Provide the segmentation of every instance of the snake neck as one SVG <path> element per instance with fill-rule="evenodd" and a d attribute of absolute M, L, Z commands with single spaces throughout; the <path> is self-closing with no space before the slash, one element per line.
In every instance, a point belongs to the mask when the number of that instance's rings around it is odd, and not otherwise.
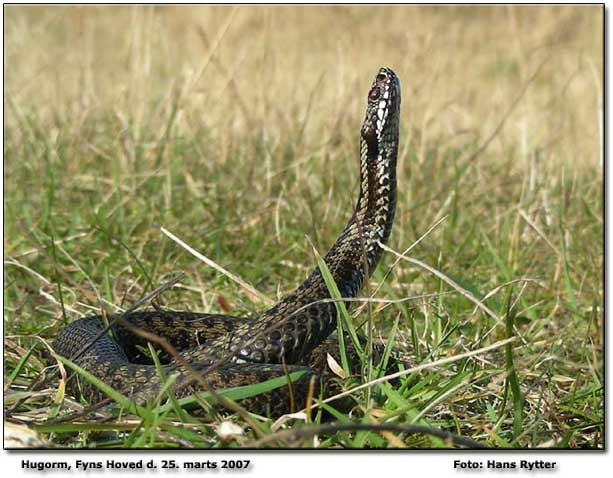
<path fill-rule="evenodd" d="M 348 298 L 355 297 L 366 279 L 371 275 L 378 263 L 382 253 L 380 244 L 388 241 L 393 223 L 396 206 L 396 169 L 398 134 L 397 130 L 390 133 L 386 141 L 381 143 L 386 147 L 381 148 L 362 139 L 361 144 L 360 179 L 360 192 L 351 218 L 335 243 L 325 257 L 325 262 L 335 281 L 342 296 Z M 318 268 L 305 283 L 303 287 L 312 289 L 317 284 L 324 291 L 323 296 L 327 296 L 327 288 L 318 283 L 323 282 Z"/>

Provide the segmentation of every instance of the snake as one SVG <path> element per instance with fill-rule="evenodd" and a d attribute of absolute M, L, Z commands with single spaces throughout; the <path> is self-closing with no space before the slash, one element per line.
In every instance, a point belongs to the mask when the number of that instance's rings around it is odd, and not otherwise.
<path fill-rule="evenodd" d="M 202 380 L 206 380 L 206 388 L 215 390 L 253 384 L 279 377 L 288 378 L 283 385 L 256 396 L 244 398 L 237 403 L 252 412 L 274 416 L 303 408 L 314 386 L 325 386 L 325 379 L 330 375 L 327 354 L 331 350 L 338 352 L 337 324 L 338 309 L 320 268 L 316 267 L 296 289 L 270 308 L 251 318 L 165 309 L 139 310 L 121 314 L 90 316 L 73 321 L 60 330 L 52 344 L 54 351 L 137 403 L 152 402 L 163 391 L 169 376 L 174 379 L 167 390 L 179 398 L 204 390 Z M 391 233 L 396 207 L 397 182 L 396 177 L 401 96 L 399 79 L 391 68 L 379 68 L 368 92 L 366 114 L 360 133 L 360 173 L 359 194 L 350 219 L 323 259 L 342 299 L 355 298 L 376 267 Z M 162 338 L 177 351 L 157 364 L 142 351 L 149 341 L 134 331 L 141 330 Z M 82 395 L 94 400 L 105 396 L 99 388 L 84 380 L 75 380 Z M 348 307 L 353 303 L 347 299 L 344 304 Z"/>

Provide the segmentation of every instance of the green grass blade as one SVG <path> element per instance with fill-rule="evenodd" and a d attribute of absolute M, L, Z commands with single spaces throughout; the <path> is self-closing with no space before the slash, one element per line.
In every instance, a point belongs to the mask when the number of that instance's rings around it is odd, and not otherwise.
<path fill-rule="evenodd" d="M 364 352 L 359 340 L 354 326 L 345 303 L 342 299 L 343 298 L 334 279 L 321 255 L 314 249 L 314 253 L 317 261 L 318 266 L 331 297 L 336 300 L 335 305 L 342 321 L 343 328 L 347 331 L 358 354 L 362 357 L 364 356 Z M 345 371 L 348 373 L 351 371 L 347 370 Z M 342 365 L 345 369 L 345 364 Z"/>
<path fill-rule="evenodd" d="M 61 362 L 111 398 L 125 409 L 136 415 L 143 417 L 149 417 L 150 413 L 145 408 L 134 403 L 130 399 L 96 377 L 78 365 L 60 355 L 54 354 L 55 358 Z"/>
<path fill-rule="evenodd" d="M 300 370 L 291 373 L 287 376 L 278 377 L 262 382 L 255 384 L 217 390 L 216 393 L 224 398 L 231 400 L 236 401 L 266 393 L 283 386 L 287 385 L 288 379 L 293 382 L 297 381 L 309 373 L 307 370 Z M 190 407 L 198 405 L 197 399 L 191 396 L 176 400 L 181 407 Z M 209 392 L 202 392 L 197 395 L 202 399 L 210 402 L 215 400 Z M 164 412 L 173 406 L 173 404 L 165 404 L 158 409 Z"/>
<path fill-rule="evenodd" d="M 11 373 L 4 387 L 6 391 L 11 385 L 16 378 L 21 372 L 35 348 L 34 344 L 19 361 L 15 368 Z"/>
<path fill-rule="evenodd" d="M 177 377 L 176 375 L 166 378 L 161 364 L 155 348 L 148 341 L 147 345 L 157 371 L 162 383 L 164 383 L 155 401 L 158 408 L 159 408 L 163 395 L 168 395 L 169 401 L 172 405 L 174 410 L 184 423 L 192 420 L 179 404 L 174 393 L 170 388 L 175 381 Z"/>
<path fill-rule="evenodd" d="M 516 371 L 514 366 L 513 357 L 513 343 L 509 343 L 505 347 L 506 381 L 505 388 L 510 387 L 512 393 L 514 414 L 513 415 L 513 433 L 516 440 L 521 435 L 523 416 L 523 400 Z M 512 296 L 512 288 L 509 292 L 507 304 L 507 312 L 505 317 L 506 333 L 506 338 L 511 338 L 514 334 L 513 328 L 515 311 L 511 310 Z"/>

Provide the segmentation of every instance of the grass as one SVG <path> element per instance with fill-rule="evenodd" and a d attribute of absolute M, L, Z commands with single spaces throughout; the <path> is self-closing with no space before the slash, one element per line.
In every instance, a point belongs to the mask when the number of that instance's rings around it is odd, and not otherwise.
<path fill-rule="evenodd" d="M 598 7 L 149 7 L 56 7 L 6 6 L 5 10 L 4 247 L 5 417 L 36 430 L 45 441 L 62 447 L 235 447 L 259 445 L 289 447 L 446 447 L 452 442 L 404 427 L 421 426 L 459 435 L 489 447 L 604 447 L 603 296 L 603 10 Z M 174 308 L 253 315 L 267 302 L 195 258 L 160 231 L 167 230 L 274 301 L 297 285 L 317 262 L 312 248 L 325 253 L 347 220 L 357 193 L 358 135 L 371 76 L 383 65 L 392 67 L 401 79 L 403 98 L 398 175 L 398 207 L 390 247 L 400 253 L 422 238 L 402 259 L 387 252 L 366 290 L 380 300 L 350 311 L 354 326 L 373 323 L 374 337 L 394 335 L 393 348 L 409 355 L 417 370 L 397 380 L 350 393 L 352 415 L 322 403 L 337 425 L 318 425 L 320 414 L 314 409 L 310 423 L 292 419 L 280 426 L 265 418 L 207 412 L 203 420 L 173 404 L 122 414 L 106 424 L 91 417 L 61 421 L 82 407 L 79 397 L 65 396 L 56 362 L 45 355 L 45 345 L 65 323 L 87 314 L 125 309 L 181 271 L 186 277 L 156 300 Z M 362 373 L 345 380 L 346 390 L 376 377 L 367 356 Z M 239 434 L 223 433 L 229 421 L 238 426 Z M 498 344 L 503 345 L 478 355 L 469 352 Z"/>

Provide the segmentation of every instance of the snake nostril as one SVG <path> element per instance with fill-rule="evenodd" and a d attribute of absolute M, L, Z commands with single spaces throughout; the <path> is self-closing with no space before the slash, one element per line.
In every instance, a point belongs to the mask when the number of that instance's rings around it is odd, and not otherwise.
<path fill-rule="evenodd" d="M 386 80 L 387 80 L 387 75 L 385 73 L 381 72 L 377 75 L 376 80 L 378 82 L 382 82 Z"/>

